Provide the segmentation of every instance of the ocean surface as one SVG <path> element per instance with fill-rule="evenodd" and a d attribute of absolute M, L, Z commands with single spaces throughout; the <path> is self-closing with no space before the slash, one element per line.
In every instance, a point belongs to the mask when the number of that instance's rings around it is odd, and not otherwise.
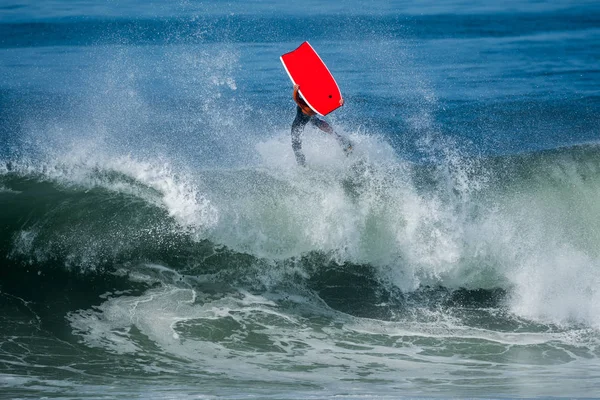
<path fill-rule="evenodd" d="M 489 1 L 283 1 L 1 0 L 0 5 L 0 398 L 255 399 L 498 397 L 594 397 L 600 395 L 600 5 L 599 1 L 531 0 Z M 295 114 L 291 83 L 278 57 L 308 39 L 336 77 L 347 104 L 326 117 L 336 130 L 354 142 L 354 152 L 347 158 L 332 137 L 308 127 L 303 136 L 308 168 L 297 167 L 291 147 L 290 127 Z"/>

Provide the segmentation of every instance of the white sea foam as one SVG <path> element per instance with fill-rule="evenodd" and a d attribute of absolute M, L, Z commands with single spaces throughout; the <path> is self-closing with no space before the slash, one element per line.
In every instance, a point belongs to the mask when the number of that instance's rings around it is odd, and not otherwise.
<path fill-rule="evenodd" d="M 367 263 L 378 267 L 382 278 L 408 292 L 422 285 L 440 285 L 451 288 L 505 288 L 510 294 L 509 308 L 518 315 L 535 320 L 559 324 L 581 323 L 600 328 L 599 309 L 600 256 L 597 244 L 595 193 L 600 185 L 594 180 L 583 181 L 577 167 L 569 162 L 538 171 L 542 192 L 529 181 L 514 183 L 520 187 L 496 187 L 497 181 L 490 183 L 494 171 L 486 170 L 479 161 L 462 157 L 447 149 L 435 175 L 436 183 L 428 188 L 414 180 L 415 166 L 398 159 L 388 147 L 373 137 L 355 135 L 351 138 L 359 143 L 357 153 L 346 159 L 332 139 L 309 131 L 304 143 L 309 169 L 297 169 L 287 135 L 277 136 L 258 145 L 258 151 L 264 158 L 265 169 L 237 177 L 232 173 L 211 188 L 214 194 L 224 190 L 234 195 L 218 202 L 223 205 L 222 223 L 212 233 L 215 240 L 234 249 L 273 259 L 294 257 L 313 251 L 330 253 L 341 262 Z M 575 191 L 567 191 L 573 184 Z"/>

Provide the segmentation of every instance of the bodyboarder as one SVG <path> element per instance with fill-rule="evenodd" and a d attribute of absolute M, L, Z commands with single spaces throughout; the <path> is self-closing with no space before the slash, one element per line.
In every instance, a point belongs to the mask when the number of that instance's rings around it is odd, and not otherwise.
<path fill-rule="evenodd" d="M 352 143 L 347 139 L 335 132 L 331 126 L 325 121 L 316 116 L 316 112 L 312 110 L 300 96 L 299 91 L 300 85 L 294 85 L 293 98 L 297 105 L 296 116 L 292 124 L 291 132 L 292 148 L 294 152 L 297 163 L 301 166 L 306 166 L 306 162 L 305 157 L 302 151 L 302 146 L 301 135 L 307 123 L 310 123 L 324 132 L 333 135 L 340 145 L 347 156 L 352 152 Z M 343 106 L 344 100 L 340 98 L 340 106 Z"/>

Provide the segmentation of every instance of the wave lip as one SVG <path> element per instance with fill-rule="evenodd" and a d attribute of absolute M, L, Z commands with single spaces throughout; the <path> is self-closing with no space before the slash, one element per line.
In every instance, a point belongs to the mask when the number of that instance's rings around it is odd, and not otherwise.
<path fill-rule="evenodd" d="M 0 200 L 5 206 L 0 213 L 6 225 L 2 240 L 5 255 L 37 264 L 63 262 L 65 266 L 82 271 L 92 271 L 101 266 L 110 268 L 111 263 L 127 263 L 154 257 L 162 259 L 176 259 L 178 250 L 189 246 L 188 242 L 198 242 L 204 238 L 207 230 L 212 229 L 219 221 L 219 210 L 199 191 L 198 187 L 174 172 L 168 163 L 153 164 L 134 160 L 130 157 L 117 157 L 113 159 L 64 159 L 60 162 L 30 163 L 25 161 L 5 163 L 0 174 L 0 185 L 7 190 L 0 191 Z"/>
<path fill-rule="evenodd" d="M 201 194 L 193 184 L 183 179 L 175 173 L 168 163 L 158 164 L 137 161 L 128 156 L 108 160 L 96 161 L 92 159 L 84 161 L 79 158 L 63 163 L 23 163 L 15 162 L 5 163 L 3 168 L 0 172 L 6 176 L 16 175 L 24 179 L 37 179 L 42 182 L 46 181 L 55 182 L 60 186 L 76 189 L 87 190 L 99 188 L 123 195 L 133 196 L 155 206 L 163 208 L 179 223 L 184 227 L 200 231 L 215 226 L 219 220 L 218 211 L 205 196 Z"/>

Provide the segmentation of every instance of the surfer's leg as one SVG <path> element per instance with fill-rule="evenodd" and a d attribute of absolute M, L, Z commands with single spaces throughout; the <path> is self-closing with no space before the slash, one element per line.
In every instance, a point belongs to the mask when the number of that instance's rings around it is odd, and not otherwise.
<path fill-rule="evenodd" d="M 347 155 L 352 152 L 352 145 L 349 139 L 346 138 L 335 132 L 331 126 L 325 121 L 315 117 L 313 117 L 310 122 L 321 130 L 329 134 L 332 134 L 338 142 L 346 154 Z"/>
<path fill-rule="evenodd" d="M 311 123 L 318 128 L 323 131 L 329 134 L 333 134 L 334 132 L 333 128 L 325 121 L 320 119 L 316 117 L 312 117 L 311 119 Z"/>
<path fill-rule="evenodd" d="M 292 148 L 294 152 L 297 163 L 301 166 L 305 166 L 306 164 L 304 155 L 302 151 L 302 146 L 301 135 L 305 126 L 311 118 L 304 114 L 298 106 L 297 108 L 297 114 L 293 122 L 291 132 Z"/>

